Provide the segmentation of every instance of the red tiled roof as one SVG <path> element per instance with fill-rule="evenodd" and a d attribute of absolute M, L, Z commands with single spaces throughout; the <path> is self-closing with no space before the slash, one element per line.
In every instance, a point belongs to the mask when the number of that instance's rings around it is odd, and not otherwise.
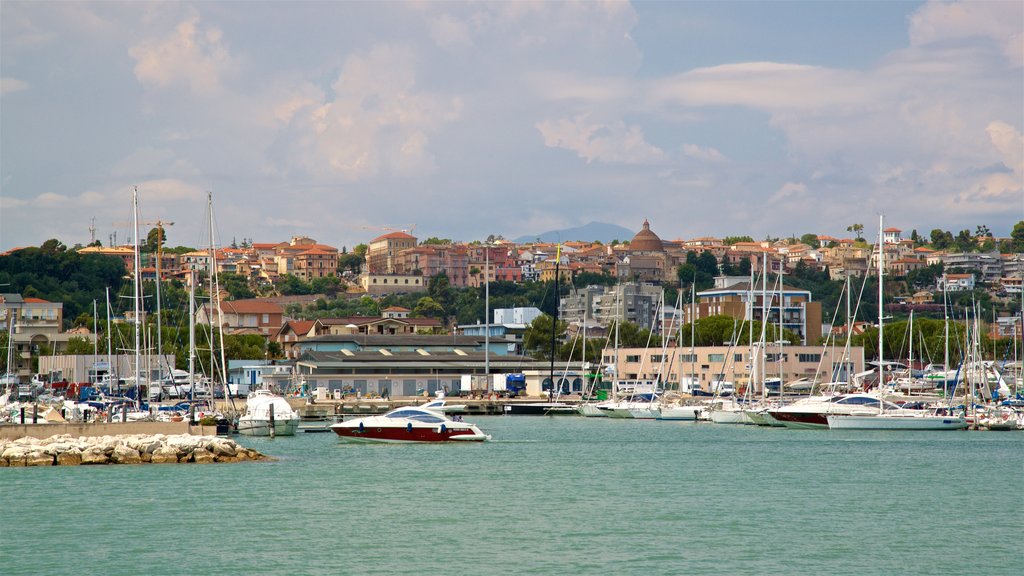
<path fill-rule="evenodd" d="M 378 237 L 370 242 L 376 242 L 381 240 L 390 239 L 416 239 L 416 237 L 410 235 L 404 232 L 393 232 L 388 234 L 382 235 Z"/>
<path fill-rule="evenodd" d="M 51 302 L 43 299 L 32 297 L 25 297 L 24 299 L 23 297 L 23 302 L 28 303 L 53 303 Z"/>
<path fill-rule="evenodd" d="M 256 299 L 247 299 L 249 300 L 225 301 L 221 301 L 221 307 L 222 311 L 230 313 L 247 314 L 283 314 L 283 308 L 277 304 Z"/>

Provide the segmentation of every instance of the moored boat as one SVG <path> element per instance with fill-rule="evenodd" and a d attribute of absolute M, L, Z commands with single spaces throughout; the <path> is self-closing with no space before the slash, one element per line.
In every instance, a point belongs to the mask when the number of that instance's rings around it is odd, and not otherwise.
<path fill-rule="evenodd" d="M 238 419 L 238 430 L 239 434 L 250 436 L 271 436 L 271 430 L 274 436 L 290 436 L 295 435 L 300 419 L 299 414 L 291 408 L 286 399 L 267 390 L 257 390 L 249 394 L 247 399 L 246 412 Z"/>
<path fill-rule="evenodd" d="M 401 407 L 382 415 L 372 416 L 336 423 L 329 428 L 346 442 L 367 443 L 376 442 L 389 443 L 412 442 L 484 441 L 490 440 L 490 436 L 485 434 L 475 425 L 450 418 L 442 413 L 420 407 Z"/>

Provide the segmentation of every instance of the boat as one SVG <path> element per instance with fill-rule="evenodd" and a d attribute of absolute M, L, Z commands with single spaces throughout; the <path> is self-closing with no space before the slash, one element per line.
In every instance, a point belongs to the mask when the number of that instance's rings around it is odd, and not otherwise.
<path fill-rule="evenodd" d="M 578 413 L 576 405 L 563 402 L 543 402 L 509 403 L 504 406 L 504 413 L 507 415 L 536 415 L 543 416 L 566 415 L 577 415 Z"/>
<path fill-rule="evenodd" d="M 438 399 L 419 406 L 422 408 L 444 413 L 461 413 L 467 411 L 467 405 L 463 404 L 447 404 L 446 400 L 442 399 Z"/>
<path fill-rule="evenodd" d="M 829 428 L 828 415 L 857 413 L 871 407 L 877 407 L 882 400 L 875 394 L 857 393 L 831 396 L 814 396 L 801 399 L 791 404 L 777 408 L 768 412 L 774 419 L 780 422 L 787 428 L 812 429 L 824 429 Z M 895 404 L 885 402 L 887 409 L 899 409 Z"/>
<path fill-rule="evenodd" d="M 443 413 L 421 407 L 402 407 L 381 415 L 370 416 L 334 424 L 329 428 L 346 442 L 363 443 L 381 442 L 386 443 L 415 442 L 482 441 L 491 440 L 490 436 L 485 434 L 475 425 L 450 418 Z"/>
<path fill-rule="evenodd" d="M 954 430 L 967 428 L 968 424 L 963 415 L 945 415 L 919 410 L 909 410 L 895 406 L 879 398 L 877 401 L 842 414 L 828 412 L 826 419 L 829 429 L 882 430 Z M 883 288 L 884 270 L 884 249 L 883 228 L 884 216 L 879 216 L 878 258 L 878 354 L 879 390 L 884 386 L 887 367 L 896 366 L 893 362 L 886 363 L 883 358 L 884 346 L 884 292 Z M 911 366 L 906 366 L 907 374 L 912 378 Z"/>
<path fill-rule="evenodd" d="M 704 411 L 706 407 L 699 405 L 686 405 L 677 403 L 675 404 L 661 404 L 658 419 L 661 420 L 697 420 Z"/>
<path fill-rule="evenodd" d="M 969 425 L 963 416 L 929 414 L 919 410 L 898 410 L 893 412 L 886 411 L 881 414 L 877 411 L 861 413 L 845 414 L 830 414 L 827 417 L 829 429 L 884 430 L 953 430 L 966 429 Z"/>
<path fill-rule="evenodd" d="M 268 390 L 262 389 L 252 392 L 247 398 L 246 412 L 238 419 L 238 432 L 243 435 L 250 436 L 290 436 L 295 435 L 300 419 L 299 414 L 291 408 L 286 399 L 273 393 Z"/>

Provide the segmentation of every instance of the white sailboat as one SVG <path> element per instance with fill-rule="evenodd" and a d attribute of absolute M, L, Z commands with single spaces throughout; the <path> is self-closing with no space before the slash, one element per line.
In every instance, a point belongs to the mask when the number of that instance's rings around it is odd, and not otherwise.
<path fill-rule="evenodd" d="M 951 430 L 968 428 L 964 416 L 941 415 L 918 410 L 905 410 L 901 409 L 886 411 L 886 402 L 879 402 L 878 408 L 867 408 L 847 414 L 828 414 L 826 418 L 830 429 L 881 430 Z M 883 281 L 884 275 L 884 242 L 883 237 L 884 217 L 880 215 L 878 250 L 878 317 L 879 389 L 885 385 L 885 368 L 883 343 L 884 301 Z"/>

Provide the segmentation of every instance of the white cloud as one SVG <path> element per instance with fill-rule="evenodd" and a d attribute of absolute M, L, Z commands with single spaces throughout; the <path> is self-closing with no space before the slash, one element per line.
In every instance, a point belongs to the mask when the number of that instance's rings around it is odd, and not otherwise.
<path fill-rule="evenodd" d="M 111 174 L 119 179 L 132 178 L 151 178 L 156 175 L 182 177 L 194 177 L 199 175 L 199 171 L 188 160 L 177 157 L 173 150 L 162 148 L 155 148 L 146 146 L 137 150 L 127 157 L 116 163 L 111 170 Z"/>
<path fill-rule="evenodd" d="M 347 58 L 329 100 L 314 104 L 311 92 L 291 102 L 295 113 L 290 131 L 282 135 L 282 144 L 289 149 L 292 164 L 314 174 L 332 174 L 355 180 L 391 173 L 409 176 L 429 174 L 436 169 L 434 157 L 428 146 L 430 134 L 458 118 L 462 107 L 462 100 L 422 90 L 417 87 L 415 70 L 416 58 L 412 50 L 404 46 L 377 45 L 367 53 L 352 55 Z"/>
<path fill-rule="evenodd" d="M 543 136 L 544 144 L 549 147 L 572 150 L 589 163 L 597 160 L 608 163 L 639 164 L 655 164 L 666 161 L 666 155 L 661 149 L 646 142 L 641 128 L 637 125 L 627 126 L 622 120 L 607 124 L 590 122 L 587 115 L 581 115 L 572 119 L 548 120 L 537 123 L 536 127 Z"/>
<path fill-rule="evenodd" d="M 982 2 L 958 2 L 952 3 L 932 1 L 921 7 L 911 16 L 909 34 L 912 46 L 921 46 L 942 41 L 982 38 L 989 38 L 1001 48 L 1009 64 L 1016 67 L 1024 66 L 1024 36 L 1021 29 L 1024 18 L 1024 3 L 1014 1 Z"/>
<path fill-rule="evenodd" d="M 804 196 L 807 194 L 808 188 L 806 184 L 801 182 L 787 182 L 770 198 L 773 202 L 782 200 L 787 198 Z"/>
<path fill-rule="evenodd" d="M 145 41 L 131 48 L 128 53 L 136 62 L 134 69 L 135 77 L 144 85 L 162 88 L 180 85 L 186 86 L 195 93 L 202 95 L 210 95 L 221 91 L 223 77 L 231 68 L 232 60 L 220 29 L 211 26 L 201 27 L 199 15 L 195 14 L 179 23 L 169 35 L 163 38 Z"/>
<path fill-rule="evenodd" d="M 691 158 L 712 162 L 721 162 L 726 160 L 726 157 L 719 151 L 712 147 L 703 148 L 695 144 L 684 144 L 682 148 L 684 155 Z"/>
<path fill-rule="evenodd" d="M 448 14 L 443 14 L 430 20 L 430 35 L 434 42 L 440 46 L 446 48 L 465 48 L 471 46 L 473 42 L 473 33 L 470 27 L 470 23 L 466 21 L 457 19 Z"/>
<path fill-rule="evenodd" d="M 7 77 L 0 77 L 0 96 L 6 95 L 12 93 L 29 89 L 29 84 L 26 82 L 15 78 Z"/>

